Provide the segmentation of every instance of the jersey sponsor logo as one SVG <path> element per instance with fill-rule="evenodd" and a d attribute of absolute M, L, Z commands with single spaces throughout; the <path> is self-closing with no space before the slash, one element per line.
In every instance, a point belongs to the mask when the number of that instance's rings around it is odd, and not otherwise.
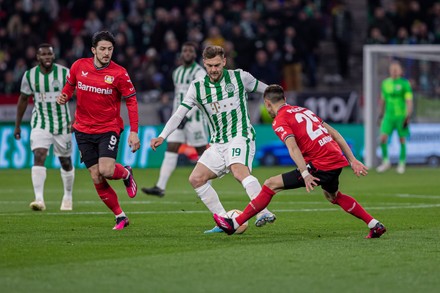
<path fill-rule="evenodd" d="M 88 72 L 82 71 L 81 72 L 81 76 L 83 77 L 87 77 L 88 76 Z M 70 74 L 69 75 L 70 77 Z"/>
<path fill-rule="evenodd" d="M 114 77 L 112 76 L 107 75 L 104 77 L 104 81 L 108 84 L 112 84 L 114 80 Z"/>
<path fill-rule="evenodd" d="M 112 93 L 112 89 L 108 88 L 100 88 L 88 85 L 85 84 L 79 81 L 77 85 L 77 88 L 82 90 L 94 93 L 109 95 L 113 94 Z"/>
<path fill-rule="evenodd" d="M 235 86 L 233 85 L 235 84 L 229 83 L 225 85 L 225 91 L 228 93 L 233 93 L 235 90 Z"/>

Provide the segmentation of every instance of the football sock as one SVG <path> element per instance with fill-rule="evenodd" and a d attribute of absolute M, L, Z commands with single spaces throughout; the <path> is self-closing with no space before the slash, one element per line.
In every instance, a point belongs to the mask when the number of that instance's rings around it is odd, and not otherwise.
<path fill-rule="evenodd" d="M 262 188 L 258 180 L 258 179 L 251 175 L 249 175 L 249 176 L 242 180 L 242 185 L 245 189 L 247 194 L 251 200 L 252 200 L 257 197 L 259 193 L 260 193 Z M 261 211 L 264 212 L 268 212 L 267 208 L 265 208 Z"/>
<path fill-rule="evenodd" d="M 401 144 L 399 159 L 399 163 L 404 164 L 405 164 L 406 158 L 406 143 L 405 143 Z"/>
<path fill-rule="evenodd" d="M 178 154 L 173 152 L 167 152 L 169 151 L 165 152 L 164 158 L 160 169 L 160 174 L 156 186 L 163 190 L 165 190 L 168 181 L 173 172 L 176 168 L 177 163 L 178 159 Z"/>
<path fill-rule="evenodd" d="M 103 201 L 110 210 L 112 210 L 115 215 L 118 215 L 122 213 L 122 210 L 119 204 L 118 199 L 118 198 L 115 192 L 105 179 L 104 180 L 103 182 L 98 184 L 94 184 L 97 192 L 102 201 Z"/>
<path fill-rule="evenodd" d="M 261 191 L 257 197 L 252 200 L 251 201 L 244 210 L 242 214 L 235 218 L 236 222 L 239 226 L 241 225 L 261 211 L 269 204 L 275 192 L 265 185 L 264 184 L 261 190 Z"/>
<path fill-rule="evenodd" d="M 115 166 L 114 173 L 112 177 L 107 179 L 116 180 L 123 179 L 127 179 L 129 175 L 130 174 L 128 170 L 120 164 L 118 163 L 116 163 Z"/>
<path fill-rule="evenodd" d="M 35 200 L 38 201 L 44 201 L 44 197 L 43 195 L 44 191 L 44 187 L 46 176 L 46 168 L 43 166 L 33 166 L 31 170 L 31 174 L 33 187 L 34 188 Z"/>
<path fill-rule="evenodd" d="M 64 194 L 63 199 L 67 199 L 72 198 L 72 191 L 74 179 L 74 173 L 75 169 L 73 168 L 69 171 L 65 171 L 65 170 L 61 168 L 60 170 L 61 176 L 63 182 L 64 190 Z"/>
<path fill-rule="evenodd" d="M 217 193 L 210 184 L 206 183 L 205 184 L 195 189 L 196 192 L 199 197 L 205 205 L 213 214 L 224 215 L 226 212 L 220 201 Z"/>
<path fill-rule="evenodd" d="M 333 203 L 338 205 L 345 211 L 362 220 L 367 224 L 369 224 L 371 220 L 375 219 L 374 218 L 364 210 L 364 209 L 355 199 L 350 196 L 343 194 L 340 192 L 338 192 L 336 197 Z"/>
<path fill-rule="evenodd" d="M 115 215 L 116 218 L 122 217 L 126 217 L 126 215 L 123 211 L 119 214 Z"/>
<path fill-rule="evenodd" d="M 381 143 L 380 146 L 381 146 L 382 154 L 382 160 L 383 162 L 387 162 L 388 160 L 388 148 L 387 143 Z"/>

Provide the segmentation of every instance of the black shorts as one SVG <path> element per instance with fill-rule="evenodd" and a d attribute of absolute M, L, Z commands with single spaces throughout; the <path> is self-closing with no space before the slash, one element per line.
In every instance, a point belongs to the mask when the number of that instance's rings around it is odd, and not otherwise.
<path fill-rule="evenodd" d="M 75 130 L 75 136 L 80 153 L 81 160 L 85 165 L 88 168 L 98 163 L 99 158 L 104 157 L 109 157 L 115 159 L 117 158 L 118 151 L 118 147 L 120 136 L 115 132 L 108 132 L 100 134 L 89 134 L 81 132 Z"/>
<path fill-rule="evenodd" d="M 327 171 L 317 170 L 310 162 L 308 169 L 309 173 L 315 177 L 319 178 L 321 180 L 316 182 L 322 187 L 323 191 L 324 190 L 331 193 L 335 193 L 338 189 L 339 183 L 339 176 L 342 172 L 342 168 Z M 296 170 L 290 171 L 281 175 L 283 179 L 284 185 L 284 189 L 297 189 L 295 188 L 305 187 L 304 180 L 300 172 L 297 168 Z"/>

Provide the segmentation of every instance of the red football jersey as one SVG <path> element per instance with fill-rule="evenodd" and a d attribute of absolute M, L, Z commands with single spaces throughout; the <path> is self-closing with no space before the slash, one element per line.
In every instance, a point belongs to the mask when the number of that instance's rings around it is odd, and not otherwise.
<path fill-rule="evenodd" d="M 307 164 L 312 163 L 314 167 L 320 170 L 327 171 L 344 167 L 349 165 L 348 161 L 343 154 L 341 149 L 337 143 L 329 134 L 326 128 L 322 125 L 323 121 L 310 110 L 305 108 L 286 104 L 280 108 L 273 122 L 273 128 L 278 137 L 284 142 L 289 137 L 293 136 Z"/>
<path fill-rule="evenodd" d="M 77 105 L 75 115 L 75 120 L 73 126 L 78 131 L 90 134 L 98 134 L 113 131 L 119 134 L 124 127 L 123 120 L 120 115 L 121 101 L 121 97 L 128 98 L 136 95 L 135 89 L 125 68 L 111 61 L 108 65 L 102 68 L 96 68 L 93 62 L 93 58 L 84 58 L 78 60 L 73 64 L 67 77 L 67 82 L 63 90 L 69 97 L 72 95 L 74 86 L 76 89 Z"/>

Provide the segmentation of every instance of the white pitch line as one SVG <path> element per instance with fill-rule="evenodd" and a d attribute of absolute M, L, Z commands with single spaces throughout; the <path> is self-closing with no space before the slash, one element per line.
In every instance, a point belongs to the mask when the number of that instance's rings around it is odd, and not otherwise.
<path fill-rule="evenodd" d="M 439 208 L 440 204 L 417 204 L 419 205 L 405 206 L 389 206 L 371 207 L 367 207 L 368 210 L 378 210 L 401 209 L 418 209 L 435 208 Z M 208 211 L 184 210 L 185 211 L 180 210 L 178 211 L 132 211 L 127 214 L 141 214 L 139 215 L 148 214 L 192 214 L 209 213 Z M 272 209 L 273 212 L 284 212 L 288 213 L 305 212 L 317 212 L 340 211 L 340 208 L 326 208 L 316 209 L 302 208 L 300 209 Z M 105 215 L 111 212 L 42 212 L 41 215 L 54 215 L 56 216 L 61 215 L 65 216 L 72 215 Z M 30 212 L 10 213 L 0 213 L 0 215 L 11 216 L 25 216 L 34 215 L 37 213 L 29 211 Z"/>

